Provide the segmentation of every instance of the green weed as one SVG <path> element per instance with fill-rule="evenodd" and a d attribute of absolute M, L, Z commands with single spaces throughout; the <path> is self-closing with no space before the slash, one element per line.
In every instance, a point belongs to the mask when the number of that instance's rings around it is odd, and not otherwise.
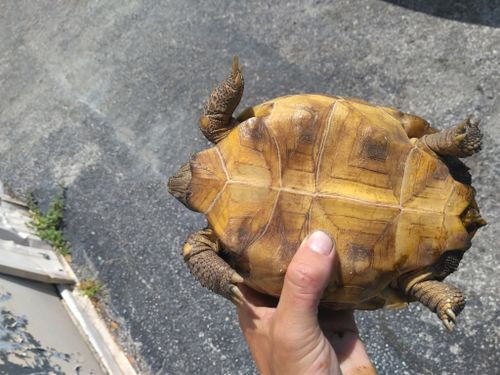
<path fill-rule="evenodd" d="M 83 294 L 92 299 L 97 299 L 97 298 L 99 294 L 102 290 L 102 284 L 99 282 L 95 280 L 91 279 L 85 279 L 80 282 L 79 287 Z"/>
<path fill-rule="evenodd" d="M 64 209 L 65 191 L 64 185 L 60 184 L 58 193 L 52 200 L 48 209 L 45 213 L 42 213 L 32 193 L 29 192 L 27 202 L 32 219 L 29 225 L 33 228 L 40 239 L 48 243 L 63 255 L 69 255 L 71 252 L 68 242 L 64 239 L 62 231 Z"/>

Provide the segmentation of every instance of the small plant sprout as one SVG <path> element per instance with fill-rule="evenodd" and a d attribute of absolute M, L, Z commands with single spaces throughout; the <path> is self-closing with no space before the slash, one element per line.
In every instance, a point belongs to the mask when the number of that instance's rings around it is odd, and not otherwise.
<path fill-rule="evenodd" d="M 99 295 L 101 292 L 103 287 L 101 283 L 93 279 L 85 279 L 80 282 L 79 287 L 83 294 L 93 300 L 94 300 L 98 299 Z"/>
<path fill-rule="evenodd" d="M 41 211 L 36 200 L 31 192 L 28 193 L 28 206 L 32 219 L 28 226 L 33 228 L 38 236 L 44 241 L 48 243 L 63 255 L 69 255 L 71 252 L 68 242 L 64 239 L 62 231 L 65 199 L 65 188 L 63 184 L 59 184 L 59 190 L 57 194 L 52 200 L 48 209 L 45 213 Z"/>

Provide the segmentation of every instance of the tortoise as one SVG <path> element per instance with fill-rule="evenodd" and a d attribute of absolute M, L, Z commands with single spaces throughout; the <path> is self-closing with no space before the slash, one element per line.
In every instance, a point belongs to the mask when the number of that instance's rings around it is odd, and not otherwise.
<path fill-rule="evenodd" d="M 322 297 L 320 304 L 333 309 L 370 309 L 403 306 L 418 300 L 436 314 L 450 332 L 465 304 L 465 298 L 459 289 L 442 281 L 456 270 L 477 229 L 486 224 L 479 211 L 468 168 L 459 159 L 480 151 L 482 137 L 478 123 L 470 118 L 444 131 L 437 130 L 421 117 L 356 99 L 330 95 L 304 94 L 279 97 L 244 110 L 237 118 L 232 116 L 242 97 L 244 83 L 237 57 L 234 57 L 230 75 L 212 91 L 199 124 L 202 133 L 215 145 L 192 156 L 168 182 L 169 192 L 187 207 L 206 216 L 209 227 L 189 235 L 183 247 L 183 256 L 191 272 L 204 286 L 236 303 L 246 303 L 238 285 L 242 283 L 262 293 L 279 297 L 287 266 L 301 242 L 315 230 L 323 230 L 335 238 L 339 264 Z"/>

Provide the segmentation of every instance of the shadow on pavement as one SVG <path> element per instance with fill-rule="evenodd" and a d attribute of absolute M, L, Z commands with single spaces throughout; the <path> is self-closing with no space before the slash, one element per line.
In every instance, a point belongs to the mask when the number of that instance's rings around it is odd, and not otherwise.
<path fill-rule="evenodd" d="M 500 0 L 446 0 L 439 1 L 427 0 L 382 0 L 390 3 L 416 11 L 426 13 L 438 17 L 445 18 L 457 21 L 494 27 L 500 27 Z"/>

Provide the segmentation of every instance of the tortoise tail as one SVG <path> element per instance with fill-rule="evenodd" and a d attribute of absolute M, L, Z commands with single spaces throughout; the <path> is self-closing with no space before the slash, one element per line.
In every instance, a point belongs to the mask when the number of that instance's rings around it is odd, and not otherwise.
<path fill-rule="evenodd" d="M 187 207 L 190 208 L 188 201 L 190 190 L 189 186 L 192 178 L 191 168 L 189 161 L 181 166 L 175 175 L 169 178 L 168 185 L 168 190 L 170 194 L 171 194 Z"/>

